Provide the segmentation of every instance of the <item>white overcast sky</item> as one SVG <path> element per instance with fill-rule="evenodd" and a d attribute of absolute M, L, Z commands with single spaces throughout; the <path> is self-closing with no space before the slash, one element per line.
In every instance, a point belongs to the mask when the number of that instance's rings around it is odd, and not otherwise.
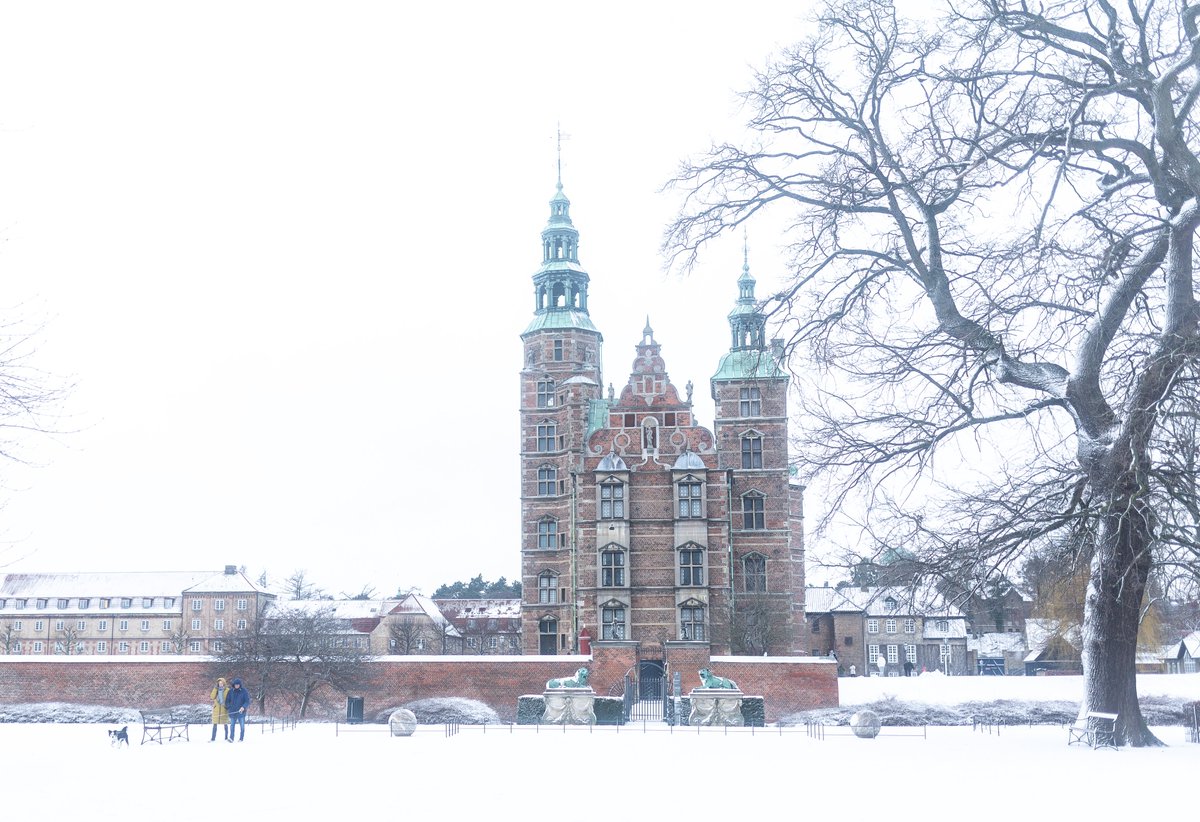
<path fill-rule="evenodd" d="M 605 380 L 623 385 L 648 314 L 676 385 L 693 382 L 701 422 L 712 425 L 708 380 L 728 345 L 727 322 L 741 265 L 740 237 L 712 250 L 689 280 L 665 276 L 658 243 L 676 203 L 658 191 L 681 159 L 719 137 L 738 137 L 744 116 L 735 97 L 769 53 L 803 35 L 806 3 L 779 2 L 500 3 L 6 3 L 0 9 L 0 301 L 5 317 L 42 325 L 34 363 L 76 386 L 62 407 L 61 437 L 23 439 L 28 467 L 4 465 L 3 571 L 204 569 L 235 563 L 279 580 L 299 568 L 332 593 L 438 584 L 482 573 L 488 578 L 519 575 L 518 401 L 519 335 L 532 316 L 532 282 L 555 180 L 555 129 L 562 123 L 564 184 L 581 237 L 581 262 L 591 275 L 591 314 L 605 337 Z M 750 262 L 763 294 L 779 276 L 779 239 L 750 233 Z"/>

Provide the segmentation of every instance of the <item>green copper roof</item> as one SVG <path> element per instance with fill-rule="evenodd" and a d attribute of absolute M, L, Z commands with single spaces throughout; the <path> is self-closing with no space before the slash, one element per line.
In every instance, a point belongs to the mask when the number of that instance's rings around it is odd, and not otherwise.
<path fill-rule="evenodd" d="M 585 311 L 574 309 L 551 309 L 536 313 L 523 335 L 538 331 L 550 329 L 570 329 L 585 330 L 599 333 L 589 316 Z"/>
<path fill-rule="evenodd" d="M 595 432 L 608 426 L 609 404 L 609 400 L 599 399 L 594 399 L 590 401 L 589 409 L 587 437 L 589 437 Z"/>
<path fill-rule="evenodd" d="M 752 379 L 780 379 L 787 380 L 788 376 L 783 372 L 768 351 L 757 349 L 741 349 L 732 351 L 722 356 L 717 372 L 712 376 L 712 381 Z"/>

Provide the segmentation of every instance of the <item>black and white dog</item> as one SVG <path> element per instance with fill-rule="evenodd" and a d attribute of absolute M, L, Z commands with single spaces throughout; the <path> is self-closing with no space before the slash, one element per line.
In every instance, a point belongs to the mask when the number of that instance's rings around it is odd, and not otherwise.
<path fill-rule="evenodd" d="M 124 726 L 119 730 L 109 730 L 108 734 L 110 738 L 110 744 L 113 746 L 119 746 L 122 742 L 127 746 L 129 745 L 128 726 Z"/>

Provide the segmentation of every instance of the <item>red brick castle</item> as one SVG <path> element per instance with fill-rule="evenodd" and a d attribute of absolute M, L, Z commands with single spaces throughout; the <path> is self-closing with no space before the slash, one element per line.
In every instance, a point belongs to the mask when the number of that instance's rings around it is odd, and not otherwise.
<path fill-rule="evenodd" d="M 638 660 L 664 660 L 670 651 L 692 649 L 716 655 L 807 655 L 804 613 L 803 486 L 789 482 L 787 399 L 788 378 L 765 339 L 765 317 L 756 300 L 747 264 L 738 282 L 738 300 L 729 315 L 732 342 L 710 381 L 716 416 L 712 430 L 698 424 L 693 411 L 691 383 L 682 397 L 670 378 L 648 320 L 627 381 L 619 391 L 604 387 L 601 365 L 602 336 L 588 314 L 589 277 L 578 260 L 578 236 L 560 180 L 542 236 L 543 262 L 534 276 L 534 317 L 524 332 L 524 365 L 520 375 L 522 535 L 522 643 L 525 654 L 578 653 L 580 640 L 634 646 Z"/>

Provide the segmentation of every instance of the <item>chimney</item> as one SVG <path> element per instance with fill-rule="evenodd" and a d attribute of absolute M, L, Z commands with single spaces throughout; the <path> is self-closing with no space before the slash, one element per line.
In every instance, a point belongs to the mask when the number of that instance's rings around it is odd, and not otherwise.
<path fill-rule="evenodd" d="M 235 575 L 237 572 L 237 567 L 234 565 L 226 565 L 224 571 L 224 575 Z"/>

